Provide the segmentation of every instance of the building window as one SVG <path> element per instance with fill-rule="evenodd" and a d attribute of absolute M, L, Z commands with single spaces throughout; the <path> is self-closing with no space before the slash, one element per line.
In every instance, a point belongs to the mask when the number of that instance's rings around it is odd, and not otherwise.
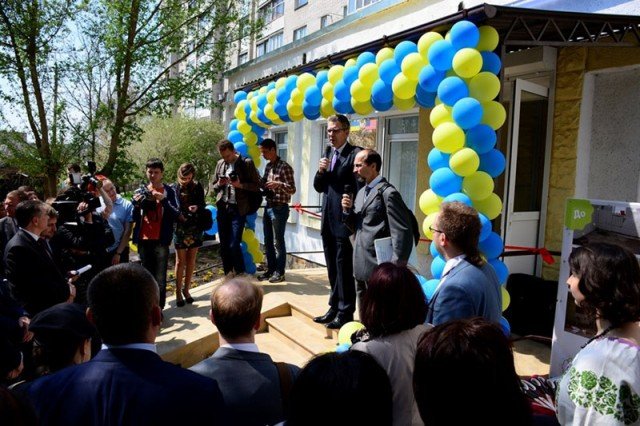
<path fill-rule="evenodd" d="M 282 46 L 283 42 L 283 32 L 278 33 L 271 36 L 267 39 L 261 42 L 256 45 L 256 57 L 259 57 L 276 49 Z"/>
<path fill-rule="evenodd" d="M 381 0 L 349 0 L 348 7 L 348 14 L 351 14 L 380 1 Z"/>
<path fill-rule="evenodd" d="M 389 182 L 395 186 L 401 194 L 403 199 L 408 207 L 413 210 L 416 199 L 416 190 L 418 134 L 418 115 L 391 118 L 387 120 L 386 149 L 387 177 Z"/>
<path fill-rule="evenodd" d="M 304 26 L 294 30 L 293 35 L 293 41 L 299 40 L 307 35 L 307 27 L 306 25 Z"/>
<path fill-rule="evenodd" d="M 320 28 L 324 28 L 329 25 L 331 24 L 330 19 L 330 15 L 325 15 L 321 17 Z"/>
<path fill-rule="evenodd" d="M 277 153 L 280 158 L 286 161 L 287 160 L 288 138 L 288 134 L 285 130 L 284 132 L 278 132 L 274 133 L 274 139 L 276 143 L 277 147 Z"/>
<path fill-rule="evenodd" d="M 295 0 L 295 7 L 296 9 L 305 5 L 308 3 L 308 0 Z"/>
<path fill-rule="evenodd" d="M 241 65 L 247 62 L 248 62 L 248 52 L 243 52 L 245 53 L 241 53 L 238 58 L 238 65 Z"/>
<path fill-rule="evenodd" d="M 259 12 L 259 16 L 263 19 L 265 24 L 267 24 L 284 15 L 284 0 L 272 0 L 260 8 Z"/>

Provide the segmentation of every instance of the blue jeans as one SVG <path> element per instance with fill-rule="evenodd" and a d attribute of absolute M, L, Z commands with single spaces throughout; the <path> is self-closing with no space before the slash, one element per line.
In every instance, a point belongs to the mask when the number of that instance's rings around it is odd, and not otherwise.
<path fill-rule="evenodd" d="M 166 296 L 166 281 L 169 252 L 169 247 L 161 244 L 158 240 L 141 240 L 138 245 L 138 252 L 143 266 L 154 276 L 159 288 L 159 306 L 164 309 Z"/>
<path fill-rule="evenodd" d="M 284 274 L 286 261 L 285 233 L 287 220 L 289 216 L 289 205 L 282 205 L 280 206 L 266 207 L 264 211 L 263 221 L 264 239 L 268 270 L 272 272 L 277 272 L 282 275 Z"/>
<path fill-rule="evenodd" d="M 220 254 L 222 258 L 223 266 L 225 275 L 233 271 L 237 275 L 245 272 L 245 267 L 243 255 L 240 244 L 242 240 L 246 216 L 240 214 L 236 205 L 232 204 L 219 203 L 217 215 L 218 227 L 218 233 L 220 241 Z"/>

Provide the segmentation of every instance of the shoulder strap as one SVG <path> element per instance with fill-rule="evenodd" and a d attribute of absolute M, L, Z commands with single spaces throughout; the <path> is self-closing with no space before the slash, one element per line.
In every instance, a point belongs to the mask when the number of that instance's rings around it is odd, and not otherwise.
<path fill-rule="evenodd" d="M 280 386 L 283 411 L 285 418 L 288 416 L 289 411 L 290 395 L 293 382 L 291 372 L 287 364 L 283 362 L 273 362 L 277 369 L 280 381 Z"/>

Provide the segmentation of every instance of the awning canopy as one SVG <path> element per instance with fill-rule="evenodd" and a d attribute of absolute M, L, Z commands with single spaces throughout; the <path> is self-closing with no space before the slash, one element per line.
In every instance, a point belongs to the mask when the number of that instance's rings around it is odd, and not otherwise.
<path fill-rule="evenodd" d="M 623 46 L 630 47 L 640 45 L 640 16 L 614 15 L 556 11 L 520 8 L 482 4 L 403 31 L 392 35 L 386 35 L 374 41 L 347 49 L 253 81 L 235 89 L 249 91 L 256 89 L 279 77 L 313 71 L 329 67 L 334 64 L 340 64 L 364 51 L 376 51 L 386 46 L 394 46 L 404 40 L 417 41 L 421 35 L 428 31 L 446 32 L 454 23 L 464 19 L 480 24 L 492 25 L 498 31 L 504 53 L 537 46 L 553 46 L 557 47 L 580 46 Z"/>

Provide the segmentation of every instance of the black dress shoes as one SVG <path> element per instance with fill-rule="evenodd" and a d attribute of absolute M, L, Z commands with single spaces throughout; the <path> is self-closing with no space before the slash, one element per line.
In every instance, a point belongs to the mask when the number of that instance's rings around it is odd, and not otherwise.
<path fill-rule="evenodd" d="M 329 322 L 333 321 L 337 314 L 337 311 L 332 310 L 334 309 L 329 309 L 324 315 L 316 317 L 313 318 L 313 321 L 317 323 L 324 324 L 331 323 Z"/>
<path fill-rule="evenodd" d="M 354 320 L 352 315 L 343 314 L 339 312 L 334 319 L 329 323 L 325 326 L 329 329 L 339 329 L 345 324 Z"/>

